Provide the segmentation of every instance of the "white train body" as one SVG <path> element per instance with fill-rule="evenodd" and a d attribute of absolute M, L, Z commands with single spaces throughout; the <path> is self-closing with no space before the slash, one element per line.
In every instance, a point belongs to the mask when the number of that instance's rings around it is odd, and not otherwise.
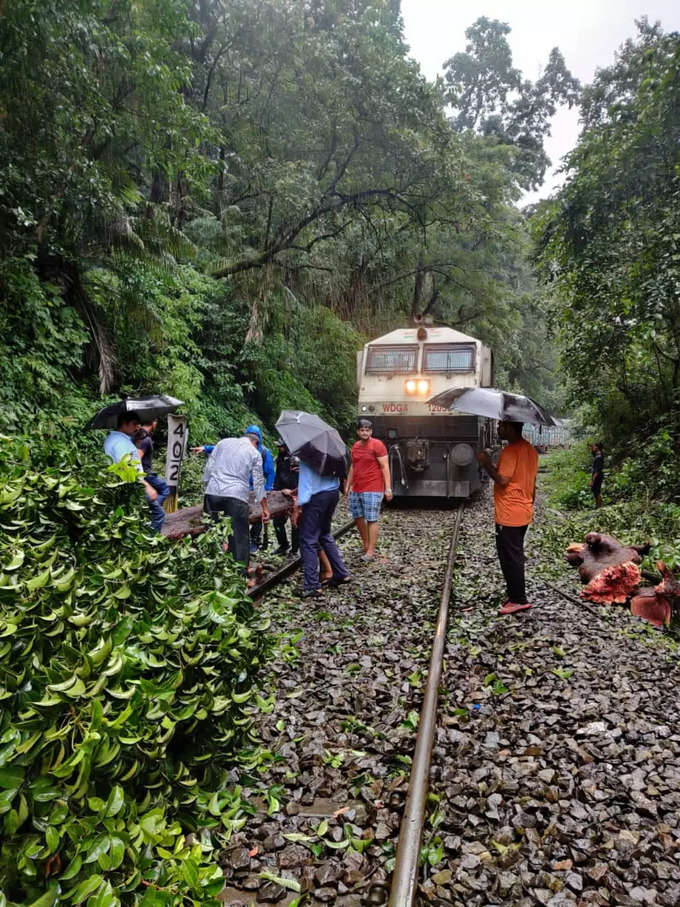
<path fill-rule="evenodd" d="M 480 448 L 491 445 L 493 426 L 485 419 L 451 412 L 447 409 L 427 402 L 436 394 L 454 387 L 493 386 L 493 358 L 491 350 L 477 339 L 450 328 L 419 326 L 394 331 L 370 341 L 357 355 L 358 415 L 368 417 L 374 424 L 374 436 L 382 440 L 387 447 L 395 496 L 431 496 L 451 498 L 466 498 L 480 487 L 480 474 L 475 452 Z"/>

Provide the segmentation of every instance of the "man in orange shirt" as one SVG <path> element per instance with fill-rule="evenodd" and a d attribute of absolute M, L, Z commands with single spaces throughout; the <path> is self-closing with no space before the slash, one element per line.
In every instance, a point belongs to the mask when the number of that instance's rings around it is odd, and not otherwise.
<path fill-rule="evenodd" d="M 538 461 L 538 455 L 534 447 L 522 437 L 523 423 L 504 421 L 499 424 L 499 438 L 509 442 L 500 455 L 497 466 L 494 466 L 488 454 L 484 451 L 478 452 L 478 461 L 494 481 L 494 511 L 497 552 L 507 588 L 508 600 L 499 608 L 499 613 L 508 614 L 527 609 L 531 607 L 526 598 L 524 569 L 524 539 L 528 525 L 532 522 Z"/>

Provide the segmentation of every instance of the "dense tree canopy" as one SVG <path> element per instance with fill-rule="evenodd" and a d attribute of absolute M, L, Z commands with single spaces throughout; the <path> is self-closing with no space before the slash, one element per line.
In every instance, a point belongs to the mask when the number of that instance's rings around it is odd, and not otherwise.
<path fill-rule="evenodd" d="M 465 32 L 468 40 L 465 51 L 457 53 L 446 62 L 444 77 L 448 87 L 447 100 L 455 109 L 453 124 L 457 130 L 473 130 L 513 149 L 511 168 L 519 185 L 524 189 L 540 187 L 550 162 L 543 147 L 544 140 L 550 133 L 551 119 L 559 106 L 566 104 L 571 107 L 578 99 L 579 83 L 571 74 L 558 47 L 551 48 L 548 61 L 540 77 L 534 82 L 523 78 L 521 72 L 512 65 L 512 53 L 506 37 L 512 29 L 506 23 L 481 17 Z"/>
<path fill-rule="evenodd" d="M 567 165 L 567 183 L 554 203 L 547 205 L 538 223 L 542 265 L 547 278 L 558 285 L 564 349 L 564 368 L 572 381 L 574 396 L 594 405 L 598 423 L 606 428 L 610 437 L 653 430 L 659 416 L 673 412 L 679 403 L 680 371 L 680 37 L 641 22 L 638 40 L 626 43 L 613 67 L 598 72 L 594 84 L 584 92 L 583 108 L 584 132 Z"/>
<path fill-rule="evenodd" d="M 484 35 L 505 42 L 500 26 L 481 19 L 472 29 L 479 66 L 496 66 L 499 88 L 468 96 L 468 123 L 447 120 L 445 85 L 426 82 L 404 44 L 398 2 L 360 0 L 232 0 L 65 0 L 57 3 L 17 0 L 4 9 L 0 27 L 0 159 L 0 325 L 2 329 L 0 423 L 15 429 L 28 414 L 67 409 L 80 420 L 89 395 L 167 389 L 188 402 L 197 434 L 211 438 L 235 430 L 258 413 L 268 422 L 284 404 L 317 407 L 338 424 L 347 424 L 353 410 L 354 350 L 369 336 L 405 323 L 412 313 L 428 314 L 496 345 L 499 380 L 540 391 L 550 384 L 551 353 L 545 342 L 542 296 L 536 293 L 528 263 L 525 222 L 514 207 L 519 188 L 541 171 L 519 149 L 531 133 L 532 155 L 541 148 L 550 109 L 574 88 L 560 59 L 551 60 L 542 83 L 531 86 L 483 55 Z M 543 365 L 534 368 L 519 337 L 535 337 Z M 490 138 L 490 118 L 500 102 L 505 125 Z"/>

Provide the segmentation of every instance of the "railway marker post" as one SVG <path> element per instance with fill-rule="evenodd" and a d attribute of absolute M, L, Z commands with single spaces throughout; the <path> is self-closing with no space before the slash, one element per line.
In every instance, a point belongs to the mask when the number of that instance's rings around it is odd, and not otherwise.
<path fill-rule="evenodd" d="M 181 464 L 185 454 L 188 434 L 187 419 L 186 415 L 178 415 L 171 412 L 168 416 L 168 438 L 165 476 L 170 492 L 164 503 L 164 508 L 167 513 L 172 513 L 177 510 L 177 506 Z"/>

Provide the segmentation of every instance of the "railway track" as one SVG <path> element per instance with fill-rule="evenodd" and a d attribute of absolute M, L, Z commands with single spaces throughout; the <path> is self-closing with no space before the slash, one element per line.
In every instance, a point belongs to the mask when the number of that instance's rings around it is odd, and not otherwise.
<path fill-rule="evenodd" d="M 247 593 L 249 597 L 256 600 L 262 597 L 265 593 L 279 585 L 300 567 L 301 559 L 299 556 L 290 560 L 280 567 L 268 574 L 257 584 L 249 589 Z M 339 539 L 353 528 L 354 524 L 351 520 L 344 524 L 333 533 L 335 540 Z"/>
<path fill-rule="evenodd" d="M 389 900 L 390 907 L 410 907 L 414 903 L 417 891 L 417 875 L 427 798 L 429 774 L 434 736 L 437 723 L 437 705 L 448 626 L 450 595 L 463 505 L 459 505 L 450 544 L 435 633 L 432 646 L 427 682 L 425 687 L 407 796 L 401 827 Z"/>
<path fill-rule="evenodd" d="M 350 784 L 347 790 L 332 789 L 334 783 L 342 782 L 342 771 L 330 772 L 333 777 L 330 785 L 319 788 L 317 779 L 307 778 L 303 770 L 301 780 L 318 784 L 312 801 L 305 792 L 299 799 L 299 813 L 294 801 L 287 806 L 290 817 L 282 817 L 281 828 L 283 840 L 311 839 L 310 845 L 318 850 L 320 845 L 308 834 L 313 824 L 312 814 L 318 813 L 321 824 L 329 823 L 336 839 L 342 829 L 345 836 L 339 840 L 328 841 L 324 854 L 325 858 L 323 874 L 310 879 L 308 873 L 317 866 L 318 859 L 305 867 L 307 895 L 311 900 L 303 902 L 312 904 L 329 902 L 329 895 L 322 883 L 327 880 L 328 866 L 334 855 L 333 846 L 350 845 L 341 854 L 349 865 L 355 867 L 345 874 L 348 885 L 336 880 L 337 888 L 331 902 L 351 906 L 368 903 L 386 904 L 389 896 L 392 907 L 407 907 L 413 903 L 417 891 L 418 857 L 427 797 L 427 782 L 433 735 L 436 727 L 437 695 L 441 673 L 442 657 L 445 645 L 450 591 L 462 508 L 458 508 L 452 521 L 450 511 L 444 511 L 435 518 L 432 510 L 418 511 L 391 511 L 389 519 L 397 526 L 402 522 L 405 528 L 397 534 L 415 539 L 414 550 L 418 552 L 413 559 L 428 568 L 431 564 L 424 555 L 425 551 L 437 566 L 436 570 L 427 570 L 427 583 L 418 578 L 416 570 L 410 593 L 401 606 L 404 612 L 401 624 L 424 629 L 404 636 L 402 650 L 399 654 L 397 662 L 413 668 L 412 675 L 428 676 L 425 685 L 409 689 L 406 697 L 401 691 L 407 682 L 405 677 L 395 678 L 394 682 L 387 681 L 391 688 L 389 692 L 390 708 L 387 716 L 387 697 L 382 690 L 385 705 L 376 723 L 375 708 L 381 709 L 379 702 L 365 701 L 365 692 L 356 681 L 356 673 L 360 663 L 375 660 L 373 650 L 377 640 L 368 634 L 362 641 L 362 629 L 358 630 L 354 640 L 356 647 L 356 659 L 346 665 L 347 679 L 336 692 L 335 700 L 346 700 L 338 711 L 328 722 L 331 729 L 355 727 L 355 734 L 338 734 L 344 745 L 343 750 L 332 748 L 333 736 L 326 733 L 323 752 L 313 746 L 301 746 L 301 765 L 311 763 L 313 767 L 312 775 L 320 770 L 319 763 L 332 766 L 346 752 L 360 764 L 347 766 L 347 774 L 360 780 L 369 774 L 365 771 L 368 753 L 374 748 L 381 754 L 372 768 L 373 788 L 378 794 L 386 793 L 385 800 L 377 795 L 368 810 L 369 817 L 377 820 L 376 835 L 382 838 L 380 845 L 369 836 L 368 830 L 362 828 L 364 805 L 369 797 L 366 784 L 360 789 Z M 357 553 L 349 553 L 348 563 L 360 588 L 356 588 L 354 598 L 360 600 L 363 592 L 367 601 L 376 598 L 375 584 L 384 585 L 384 572 L 391 573 L 391 558 L 384 558 L 389 564 L 374 564 L 359 578 L 355 572 L 362 567 Z M 272 596 L 277 596 L 299 564 L 299 557 L 270 574 L 248 593 L 254 599 L 261 599 L 265 606 Z M 342 608 L 336 619 L 341 626 L 353 620 L 356 612 L 350 595 L 335 595 L 330 599 L 328 612 L 324 609 L 316 612 L 323 621 L 319 627 L 327 632 L 330 609 Z M 327 701 L 327 689 L 312 698 L 312 714 Z M 342 633 L 329 633 L 329 648 L 337 651 L 346 644 L 340 641 L 330 645 Z M 334 536 L 340 538 L 353 528 L 353 522 L 349 521 L 340 526 Z M 433 556 L 430 534 L 433 530 L 438 536 L 437 553 Z M 381 741 L 389 735 L 386 728 L 391 722 L 390 733 L 399 740 L 396 746 L 393 740 L 387 745 Z M 296 855 L 288 853 L 289 848 L 283 847 L 284 864 L 289 864 Z M 388 598 L 384 602 L 380 597 L 378 610 L 384 607 L 388 613 L 393 610 Z M 412 761 L 412 771 L 407 785 L 403 767 Z M 272 897 L 271 892 L 264 891 L 258 897 L 257 903 L 268 903 L 263 898 Z M 435 617 L 433 610 L 433 601 L 440 592 L 439 610 Z M 418 540 L 419 533 L 413 528 L 424 525 L 432 527 L 427 532 L 419 531 L 423 538 Z M 427 623 L 434 628 L 434 640 L 427 639 Z M 226 903 L 241 903 L 236 887 L 231 893 L 235 900 Z M 416 721 L 413 707 L 419 705 L 422 697 L 422 707 Z M 409 732 L 401 730 L 401 724 L 409 723 L 414 726 Z M 410 659 L 417 639 L 418 659 Z M 269 745 L 267 729 L 263 728 L 264 741 Z M 284 705 L 283 714 L 289 716 L 292 710 Z M 391 811 L 388 817 L 384 802 L 389 802 Z M 390 896 L 390 877 L 393 862 L 394 869 Z M 386 652 L 388 658 L 397 659 L 396 653 Z M 319 671 L 313 668 L 306 673 L 316 676 Z M 380 821 L 381 815 L 390 827 L 387 835 L 384 821 Z M 397 821 L 403 810 L 400 832 Z M 288 903 L 292 899 L 288 896 L 278 903 Z M 370 625 L 370 613 L 362 614 Z M 301 686 L 305 685 L 306 677 L 299 677 Z M 442 531 L 437 528 L 442 521 L 446 528 Z M 323 653 L 321 660 L 328 661 L 327 653 Z M 287 719 L 281 716 L 278 726 Z M 390 595 L 388 584 L 383 590 Z M 280 751 L 288 750 L 285 742 Z M 397 592 L 395 599 L 398 604 L 400 596 Z M 251 877 L 246 884 L 255 884 Z M 416 723 L 418 730 L 414 741 Z M 363 878 L 357 878 L 360 870 Z M 344 864 L 335 864 L 341 869 Z M 320 899 L 315 898 L 320 890 Z M 358 540 L 352 540 L 351 544 L 356 544 Z M 299 791 L 294 791 L 293 796 L 298 795 Z M 377 724 L 374 734 L 373 723 Z M 386 778 L 383 786 L 381 778 Z M 267 829 L 274 832 L 273 826 Z M 319 797 L 318 794 L 331 795 Z M 444 577 L 442 588 L 442 572 Z"/>
<path fill-rule="evenodd" d="M 279 659 L 274 661 L 270 712 L 259 716 L 257 730 L 267 761 L 236 780 L 254 795 L 253 814 L 225 851 L 226 904 L 359 907 L 388 904 L 392 907 L 482 907 L 500 905 L 560 907 L 619 904 L 676 906 L 680 901 L 680 720 L 673 708 L 680 676 L 677 646 L 622 610 L 591 607 L 538 575 L 542 515 L 529 535 L 529 595 L 536 607 L 520 616 L 503 617 L 496 614 L 502 588 L 493 542 L 491 502 L 484 499 L 453 515 L 440 510 L 388 511 L 382 524 L 381 558 L 366 566 L 354 535 L 342 547 L 354 582 L 311 605 L 294 597 L 284 578 L 271 578 L 261 605 L 284 638 Z M 565 588 L 574 577 L 565 569 Z"/>

